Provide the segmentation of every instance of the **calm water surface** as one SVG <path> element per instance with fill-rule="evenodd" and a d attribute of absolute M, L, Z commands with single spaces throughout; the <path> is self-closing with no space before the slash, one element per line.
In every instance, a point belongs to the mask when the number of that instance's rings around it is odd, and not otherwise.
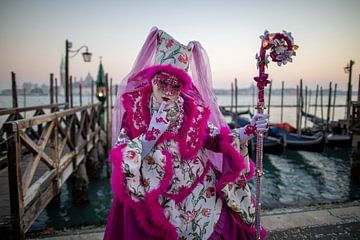
<path fill-rule="evenodd" d="M 270 209 L 284 207 L 300 207 L 320 203 L 341 202 L 360 198 L 360 184 L 352 181 L 350 175 L 350 153 L 348 149 L 338 148 L 325 148 L 324 153 L 315 153 L 300 151 L 286 150 L 282 156 L 265 154 L 264 161 L 265 174 L 262 181 L 262 197 L 263 209 Z M 40 215 L 33 225 L 31 230 L 35 231 L 44 228 L 60 228 L 77 226 L 82 225 L 94 225 L 105 224 L 108 213 L 111 206 L 112 196 L 110 182 L 106 175 L 106 166 L 104 165 L 100 179 L 95 181 L 91 181 L 89 187 L 89 203 L 85 205 L 74 205 L 71 192 L 71 184 L 69 180 L 62 187 L 59 201 L 51 203 Z M 253 193 L 255 194 L 254 179 L 249 183 Z"/>

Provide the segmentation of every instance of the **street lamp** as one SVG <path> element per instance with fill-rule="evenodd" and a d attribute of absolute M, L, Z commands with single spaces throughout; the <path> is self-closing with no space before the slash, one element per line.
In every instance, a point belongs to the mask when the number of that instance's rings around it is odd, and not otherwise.
<path fill-rule="evenodd" d="M 97 77 L 96 84 L 96 95 L 98 99 L 102 104 L 103 105 L 106 99 L 106 84 L 105 75 L 101 59 L 101 56 L 100 59 L 100 63 Z"/>
<path fill-rule="evenodd" d="M 90 62 L 92 53 L 91 54 L 88 50 L 88 47 L 84 45 L 79 48 L 76 50 L 72 50 L 72 44 L 70 41 L 66 40 L 65 49 L 65 92 L 65 99 L 66 103 L 69 103 L 69 59 L 70 57 L 74 57 L 79 53 L 81 49 L 85 48 L 85 52 L 82 53 L 84 62 Z M 73 55 L 69 57 L 69 53 L 73 53 Z"/>

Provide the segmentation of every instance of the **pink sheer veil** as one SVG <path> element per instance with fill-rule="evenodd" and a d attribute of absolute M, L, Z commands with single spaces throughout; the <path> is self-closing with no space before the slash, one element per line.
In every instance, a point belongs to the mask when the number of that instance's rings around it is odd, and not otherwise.
<path fill-rule="evenodd" d="M 195 100 L 204 106 L 208 107 L 211 113 L 210 115 L 209 122 L 210 122 L 220 129 L 220 127 L 226 125 L 226 121 L 220 111 L 213 89 L 211 70 L 209 60 L 206 52 L 203 48 L 200 43 L 196 41 L 192 41 L 193 46 L 192 56 L 190 60 L 190 66 L 189 75 L 191 76 L 193 85 L 184 94 Z M 112 125 L 112 144 L 114 145 L 120 133 L 122 120 L 124 115 L 124 108 L 121 97 L 125 93 L 137 91 L 149 86 L 149 81 L 144 81 L 143 76 L 140 75 L 141 71 L 155 64 L 155 55 L 157 47 L 157 38 L 158 28 L 153 27 L 136 59 L 134 66 L 130 72 L 121 82 L 118 91 L 113 110 Z M 211 151 L 205 151 L 214 166 L 220 171 L 222 168 L 222 154 L 218 154 Z"/>
<path fill-rule="evenodd" d="M 124 108 L 121 96 L 125 93 L 129 92 L 133 92 L 144 88 L 144 82 L 136 81 L 131 81 L 137 73 L 141 72 L 144 69 L 153 65 L 157 44 L 157 36 L 158 28 L 153 27 L 150 32 L 145 42 L 136 59 L 132 69 L 126 77 L 122 79 L 118 88 L 117 96 L 115 100 L 114 107 L 112 115 L 112 145 L 114 145 L 120 133 L 122 121 L 124 114 Z"/>

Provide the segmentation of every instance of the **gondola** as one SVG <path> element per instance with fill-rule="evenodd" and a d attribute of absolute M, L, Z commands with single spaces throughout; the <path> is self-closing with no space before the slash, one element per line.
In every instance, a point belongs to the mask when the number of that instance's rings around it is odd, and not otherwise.
<path fill-rule="evenodd" d="M 326 144 L 330 146 L 339 147 L 343 147 L 348 148 L 346 147 L 351 147 L 351 137 L 350 135 L 331 133 L 327 133 L 325 137 Z"/>
<path fill-rule="evenodd" d="M 308 131 L 304 131 L 300 134 L 296 134 L 296 129 L 290 125 L 291 124 L 286 123 L 287 128 L 282 128 L 278 127 L 277 128 L 278 124 L 273 124 L 270 126 L 269 133 L 270 136 L 278 137 L 283 136 L 286 149 L 299 150 L 314 152 L 322 152 L 324 148 L 325 138 L 323 132 L 319 131 L 315 133 L 312 133 Z"/>

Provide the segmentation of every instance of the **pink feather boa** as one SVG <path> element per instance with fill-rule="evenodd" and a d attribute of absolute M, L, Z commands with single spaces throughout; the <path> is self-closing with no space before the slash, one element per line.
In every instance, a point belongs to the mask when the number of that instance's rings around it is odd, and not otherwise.
<path fill-rule="evenodd" d="M 132 199 L 127 190 L 125 180 L 125 176 L 122 169 L 122 165 L 124 161 L 123 156 L 123 151 L 127 144 L 123 144 L 112 149 L 110 156 L 111 161 L 113 162 L 112 185 L 112 189 L 118 199 L 124 204 L 132 208 L 135 212 L 137 219 L 144 230 L 155 237 L 159 237 L 167 239 L 177 239 L 176 229 L 165 217 L 163 210 L 158 201 L 158 197 L 166 191 L 169 186 L 173 174 L 171 154 L 165 151 L 163 153 L 167 159 L 164 168 L 164 175 L 159 187 L 147 193 L 145 197 L 145 201 L 136 201 Z M 153 220 L 150 223 L 149 220 Z"/>

